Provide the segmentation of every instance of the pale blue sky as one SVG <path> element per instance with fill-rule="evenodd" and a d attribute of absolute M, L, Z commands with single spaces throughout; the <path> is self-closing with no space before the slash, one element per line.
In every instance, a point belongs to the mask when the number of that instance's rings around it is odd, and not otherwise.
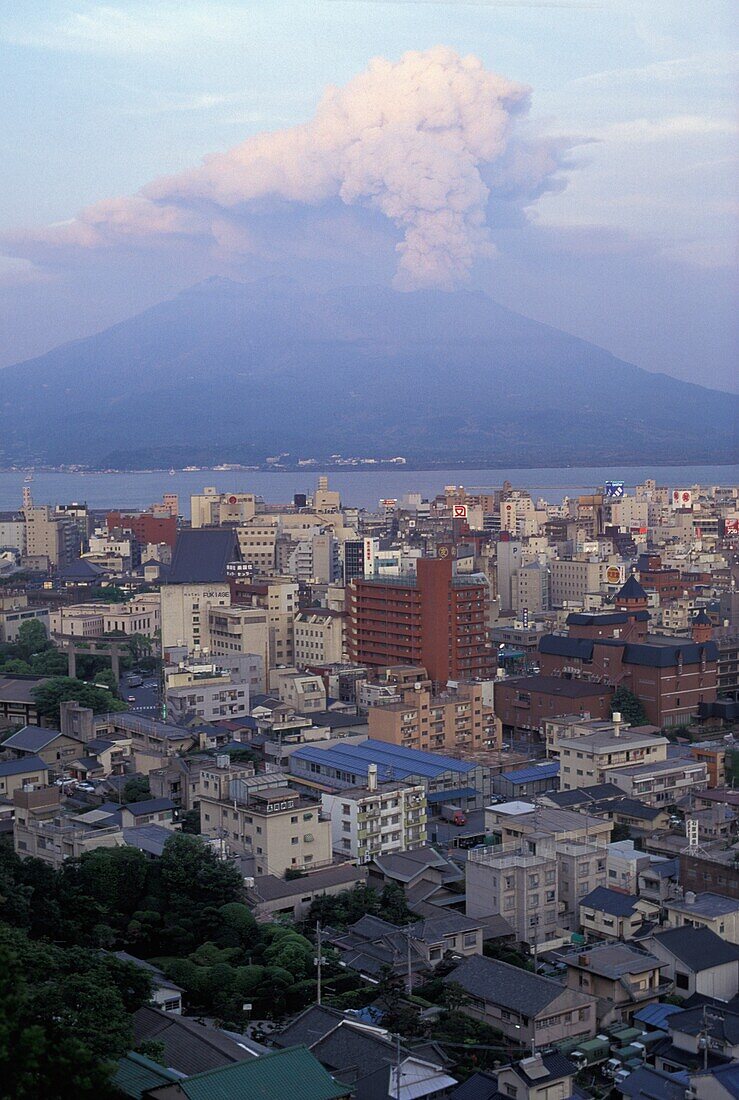
<path fill-rule="evenodd" d="M 568 186 L 525 205 L 525 217 L 502 226 L 495 239 L 499 257 L 475 272 L 475 279 L 499 301 L 602 344 L 642 366 L 733 389 L 732 265 L 735 248 L 735 57 L 731 35 L 735 6 L 727 2 L 563 2 L 376 0 L 142 3 L 25 0 L 0 16 L 0 97 L 4 153 L 0 231 L 37 228 L 73 218 L 85 205 L 134 193 L 156 178 L 192 169 L 205 154 L 226 151 L 259 131 L 283 129 L 310 119 L 327 84 L 344 85 L 378 55 L 391 59 L 440 44 L 478 56 L 486 68 L 532 87 L 531 126 L 537 133 L 583 139 L 568 155 L 560 177 Z M 203 255 L 173 272 L 162 257 L 117 256 L 107 266 L 75 254 L 31 257 L 14 243 L 0 246 L 0 334 L 5 364 L 117 320 L 210 272 Z"/>

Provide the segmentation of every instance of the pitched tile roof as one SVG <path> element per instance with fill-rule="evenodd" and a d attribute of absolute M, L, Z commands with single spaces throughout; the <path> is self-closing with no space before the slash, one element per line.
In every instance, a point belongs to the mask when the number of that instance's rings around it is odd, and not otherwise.
<path fill-rule="evenodd" d="M 134 1015 L 134 1035 L 137 1046 L 143 1040 L 153 1039 L 163 1044 L 165 1060 L 170 1067 L 183 1073 L 194 1074 L 254 1057 L 249 1051 L 217 1029 L 199 1024 L 194 1020 L 161 1010 L 148 1005 L 139 1009 Z"/>
<path fill-rule="evenodd" d="M 636 905 L 639 900 L 637 896 L 628 895 L 603 887 L 597 887 L 579 901 L 580 906 L 589 908 L 615 916 L 627 917 L 633 915 Z"/>
<path fill-rule="evenodd" d="M 510 1008 L 529 1016 L 535 1016 L 565 992 L 565 988 L 558 983 L 506 963 L 483 956 L 470 956 L 444 978 L 444 982 L 458 984 L 470 994 L 506 1008 Z"/>
<path fill-rule="evenodd" d="M 237 539 L 233 528 L 226 527 L 185 529 L 179 531 L 176 543 L 168 579 L 168 584 L 201 584 L 226 582 L 226 567 L 229 562 L 241 559 Z"/>
<path fill-rule="evenodd" d="M 59 730 L 31 725 L 27 725 L 3 742 L 3 748 L 35 753 L 45 748 L 58 737 L 62 736 Z"/>
<path fill-rule="evenodd" d="M 652 938 L 692 970 L 698 972 L 739 960 L 739 946 L 728 942 L 706 927 L 698 927 L 682 926 L 655 933 Z"/>
<path fill-rule="evenodd" d="M 24 774 L 33 771 L 49 771 L 49 765 L 45 763 L 41 757 L 35 755 L 31 755 L 18 759 L 4 761 L 0 762 L 0 777 L 5 777 L 20 774 Z"/>
<path fill-rule="evenodd" d="M 182 1074 L 162 1066 L 151 1059 L 131 1050 L 119 1061 L 117 1070 L 113 1078 L 113 1085 L 124 1095 L 130 1097 L 134 1100 L 140 1100 L 147 1091 L 157 1087 L 176 1082 L 182 1079 Z"/>

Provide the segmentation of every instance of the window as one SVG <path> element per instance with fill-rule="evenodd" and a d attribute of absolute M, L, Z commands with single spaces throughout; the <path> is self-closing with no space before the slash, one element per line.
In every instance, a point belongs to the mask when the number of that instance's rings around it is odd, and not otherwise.
<path fill-rule="evenodd" d="M 675 978 L 675 982 L 676 988 L 687 990 L 689 987 L 689 980 L 688 975 L 680 971 L 676 971 Z"/>

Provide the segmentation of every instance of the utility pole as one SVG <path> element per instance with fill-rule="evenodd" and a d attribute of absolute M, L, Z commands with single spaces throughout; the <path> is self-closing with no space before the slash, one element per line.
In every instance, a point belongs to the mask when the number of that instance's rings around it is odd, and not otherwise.
<path fill-rule="evenodd" d="M 412 994 L 412 971 L 411 948 L 411 938 L 410 927 L 409 925 L 406 931 L 407 951 L 407 992 L 409 996 Z"/>
<path fill-rule="evenodd" d="M 320 919 L 316 924 L 317 955 L 316 959 L 317 973 L 317 1004 L 321 1006 L 322 990 L 322 937 Z"/>

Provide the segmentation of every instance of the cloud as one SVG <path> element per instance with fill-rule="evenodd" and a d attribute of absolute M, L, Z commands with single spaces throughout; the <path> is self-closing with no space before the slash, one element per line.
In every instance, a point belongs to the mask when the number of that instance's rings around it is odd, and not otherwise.
<path fill-rule="evenodd" d="M 735 119 L 689 115 L 677 115 L 668 117 L 652 119 L 638 118 L 612 124 L 601 130 L 594 131 L 594 137 L 613 142 L 644 143 L 687 137 L 707 137 L 713 135 L 734 135 L 738 131 Z"/>
<path fill-rule="evenodd" d="M 205 44 L 229 44 L 236 36 L 243 38 L 249 27 L 243 11 L 228 5 L 210 4 L 197 6 L 160 4 L 146 5 L 131 3 L 126 6 L 82 3 L 74 10 L 69 10 L 52 20 L 35 23 L 7 18 L 0 32 L 0 38 L 8 43 L 26 48 L 56 52 L 121 56 L 161 53 Z"/>
<path fill-rule="evenodd" d="M 396 62 L 376 58 L 343 88 L 328 87 L 311 121 L 288 129 L 255 135 L 228 152 L 207 157 L 199 168 L 152 182 L 134 197 L 106 200 L 84 210 L 73 222 L 12 237 L 18 254 L 38 254 L 43 247 L 96 248 L 131 242 L 158 247 L 167 238 L 182 235 L 211 238 L 216 248 L 264 255 L 274 237 L 281 252 L 288 245 L 279 227 L 295 207 L 327 215 L 341 207 L 382 215 L 398 232 L 396 285 L 402 288 L 430 286 L 449 288 L 468 277 L 476 259 L 495 250 L 486 218 L 490 199 L 529 201 L 555 186 L 568 141 L 541 137 L 525 129 L 530 89 L 487 70 L 475 56 L 462 57 L 447 47 L 437 47 L 425 52 L 408 52 Z"/>

